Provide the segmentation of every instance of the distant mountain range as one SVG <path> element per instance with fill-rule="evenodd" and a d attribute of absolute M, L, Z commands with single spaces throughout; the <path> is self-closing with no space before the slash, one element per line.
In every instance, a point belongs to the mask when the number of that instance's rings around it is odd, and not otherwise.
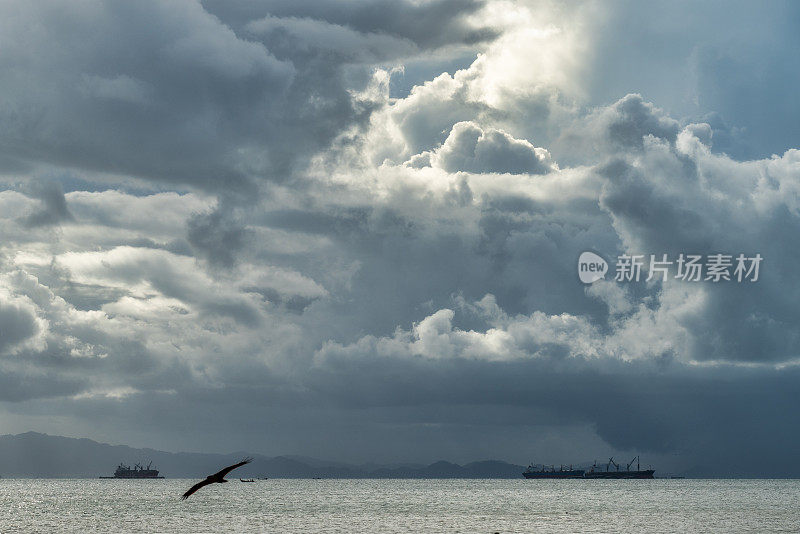
<path fill-rule="evenodd" d="M 166 478 L 201 477 L 213 472 L 248 455 L 255 459 L 252 463 L 237 470 L 236 475 L 242 477 L 302 478 L 520 478 L 525 467 L 494 460 L 481 461 L 462 465 L 441 461 L 429 465 L 413 464 L 386 465 L 372 464 L 356 465 L 297 456 L 267 456 L 242 452 L 228 454 L 176 453 L 100 443 L 87 439 L 79 439 L 28 432 L 20 435 L 0 435 L 0 476 L 44 478 L 53 477 L 87 477 L 110 476 L 120 461 L 131 466 L 138 462 L 146 466 L 150 461 Z"/>

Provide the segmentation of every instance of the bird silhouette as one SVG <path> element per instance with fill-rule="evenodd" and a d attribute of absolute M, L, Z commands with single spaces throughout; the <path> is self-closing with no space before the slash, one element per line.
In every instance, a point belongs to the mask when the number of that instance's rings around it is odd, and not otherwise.
<path fill-rule="evenodd" d="M 226 467 L 214 474 L 207 476 L 205 480 L 201 481 L 194 485 L 182 495 L 181 499 L 184 500 L 204 486 L 214 483 L 227 483 L 228 481 L 223 478 L 231 471 L 241 466 L 251 462 L 252 458 L 248 457 L 237 463 L 230 466 Z"/>

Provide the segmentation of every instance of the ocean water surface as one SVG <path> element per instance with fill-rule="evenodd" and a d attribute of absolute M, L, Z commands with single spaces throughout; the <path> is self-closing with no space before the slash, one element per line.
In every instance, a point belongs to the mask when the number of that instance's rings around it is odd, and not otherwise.
<path fill-rule="evenodd" d="M 242 484 L 238 479 L 205 487 L 185 502 L 178 498 L 195 480 L 1 479 L 0 484 L 0 532 L 251 532 L 314 533 L 363 532 L 531 533 L 614 532 L 709 532 L 740 533 L 800 532 L 800 481 L 794 480 L 444 480 L 303 480 L 271 479 Z"/>

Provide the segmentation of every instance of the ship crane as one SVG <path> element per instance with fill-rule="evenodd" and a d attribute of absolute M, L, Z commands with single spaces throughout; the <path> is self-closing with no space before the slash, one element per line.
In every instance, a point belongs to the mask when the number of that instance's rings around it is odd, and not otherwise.
<path fill-rule="evenodd" d="M 638 454 L 637 456 L 633 458 L 629 464 L 627 464 L 627 466 L 626 470 L 629 471 L 634 462 L 635 461 L 636 461 L 637 467 L 637 471 L 640 471 L 639 458 Z"/>
<path fill-rule="evenodd" d="M 609 462 L 607 465 L 607 472 L 610 471 L 610 466 L 613 464 L 616 468 L 617 471 L 619 471 L 619 467 L 621 466 L 615 462 L 614 461 L 612 456 L 610 459 L 609 457 Z"/>

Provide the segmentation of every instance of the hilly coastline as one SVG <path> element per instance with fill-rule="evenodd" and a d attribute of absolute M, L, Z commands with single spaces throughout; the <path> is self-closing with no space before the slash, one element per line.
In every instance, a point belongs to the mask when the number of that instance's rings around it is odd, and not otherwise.
<path fill-rule="evenodd" d="M 159 451 L 154 449 L 105 444 L 84 438 L 80 439 L 28 432 L 21 434 L 0 436 L 0 477 L 57 478 L 93 478 L 103 475 L 111 475 L 118 464 L 152 463 L 167 478 L 197 477 L 205 475 L 246 455 L 254 457 L 253 463 L 242 468 L 238 474 L 242 477 L 296 478 L 518 478 L 525 467 L 496 460 L 479 461 L 461 465 L 441 460 L 430 465 L 414 464 L 399 464 L 391 465 L 369 464 L 359 465 L 328 461 L 300 456 L 266 456 L 242 451 L 225 454 Z"/>

